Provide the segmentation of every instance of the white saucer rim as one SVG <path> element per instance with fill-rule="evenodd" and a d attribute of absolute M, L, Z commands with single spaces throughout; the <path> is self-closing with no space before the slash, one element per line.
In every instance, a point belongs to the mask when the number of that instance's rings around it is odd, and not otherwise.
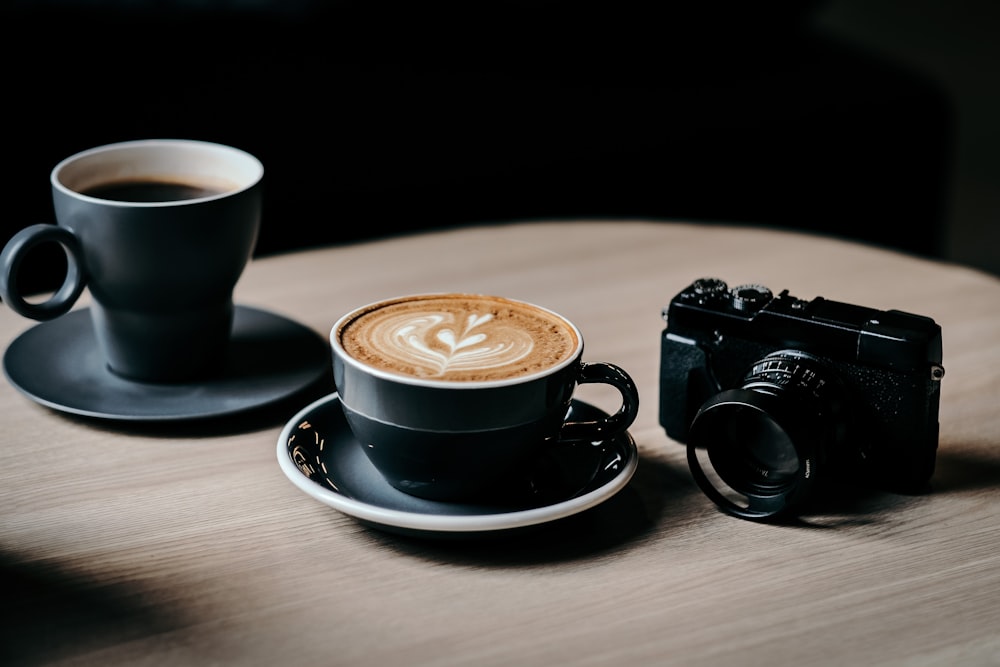
<path fill-rule="evenodd" d="M 314 401 L 297 412 L 282 429 L 278 438 L 276 452 L 279 465 L 282 471 L 294 485 L 311 497 L 349 516 L 388 527 L 418 531 L 444 533 L 468 533 L 491 532 L 521 528 L 554 521 L 574 515 L 598 505 L 612 497 L 625 487 L 635 473 L 638 463 L 638 451 L 633 437 L 626 431 L 621 437 L 626 438 L 628 455 L 619 473 L 606 483 L 585 494 L 536 508 L 491 514 L 469 515 L 441 515 L 412 512 L 381 507 L 348 497 L 320 485 L 307 477 L 291 459 L 287 444 L 294 431 L 308 414 L 328 403 L 340 400 L 336 391 Z"/>

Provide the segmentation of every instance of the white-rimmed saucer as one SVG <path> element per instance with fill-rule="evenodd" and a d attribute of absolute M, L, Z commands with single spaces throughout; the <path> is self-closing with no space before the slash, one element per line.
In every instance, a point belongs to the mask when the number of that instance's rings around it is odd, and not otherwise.
<path fill-rule="evenodd" d="M 372 527 L 403 534 L 463 536 L 525 528 L 572 516 L 603 503 L 625 487 L 636 470 L 638 458 L 635 442 L 627 432 L 605 442 L 564 444 L 553 447 L 523 479 L 512 480 L 510 497 L 491 504 L 439 502 L 411 496 L 392 487 L 373 466 L 352 434 L 343 416 L 338 395 L 333 393 L 306 406 L 287 422 L 277 440 L 277 456 L 280 468 L 293 484 L 313 498 Z M 589 404 L 574 400 L 571 411 L 576 419 L 604 413 Z"/>

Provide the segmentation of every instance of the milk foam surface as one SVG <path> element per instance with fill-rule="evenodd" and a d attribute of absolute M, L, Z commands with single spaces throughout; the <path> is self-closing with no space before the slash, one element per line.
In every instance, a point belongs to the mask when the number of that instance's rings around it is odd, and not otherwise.
<path fill-rule="evenodd" d="M 572 356 L 578 347 L 578 337 L 572 326 L 559 316 L 538 307 L 497 297 L 470 295 L 433 295 L 398 299 L 375 306 L 347 321 L 338 332 L 340 343 L 351 357 L 376 368 L 421 378 L 454 381 L 483 381 L 505 379 L 531 374 L 556 365 Z"/>

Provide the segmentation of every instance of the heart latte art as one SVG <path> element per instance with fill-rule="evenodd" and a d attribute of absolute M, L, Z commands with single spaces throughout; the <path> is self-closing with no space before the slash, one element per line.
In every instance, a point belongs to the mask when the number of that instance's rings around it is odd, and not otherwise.
<path fill-rule="evenodd" d="M 468 295 L 430 295 L 404 298 L 382 303 L 365 310 L 343 324 L 338 333 L 340 343 L 351 357 L 376 368 L 421 378 L 458 381 L 482 381 L 504 379 L 528 375 L 556 365 L 570 358 L 577 351 L 578 339 L 573 327 L 558 315 L 532 305 L 495 297 Z"/>

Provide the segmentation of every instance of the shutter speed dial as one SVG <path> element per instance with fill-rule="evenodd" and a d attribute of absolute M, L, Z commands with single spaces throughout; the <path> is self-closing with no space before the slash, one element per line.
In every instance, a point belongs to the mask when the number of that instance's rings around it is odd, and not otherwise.
<path fill-rule="evenodd" d="M 734 287 L 730 290 L 730 300 L 733 308 L 740 312 L 750 312 L 758 310 L 772 299 L 773 295 L 770 289 L 765 286 L 757 284 L 747 284 Z"/>

